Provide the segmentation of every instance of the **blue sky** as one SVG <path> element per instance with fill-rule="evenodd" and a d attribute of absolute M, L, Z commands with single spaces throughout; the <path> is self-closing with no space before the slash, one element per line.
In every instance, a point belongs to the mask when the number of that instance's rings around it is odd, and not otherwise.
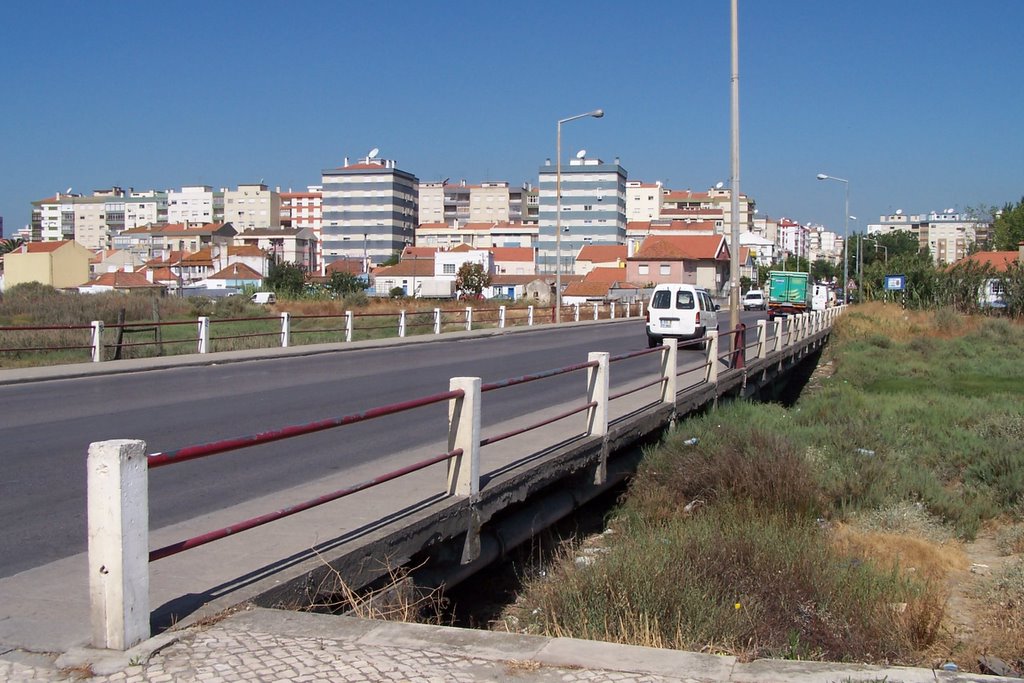
<path fill-rule="evenodd" d="M 0 211 L 8 234 L 30 220 L 30 202 L 70 187 L 84 194 L 103 187 L 176 188 L 188 183 L 230 187 L 260 180 L 283 189 L 319 184 L 320 171 L 376 148 L 422 180 L 537 182 L 537 168 L 555 152 L 555 121 L 600 107 L 607 115 L 563 126 L 563 159 L 583 148 L 607 161 L 617 156 L 633 180 L 661 180 L 674 189 L 704 190 L 720 181 L 729 184 L 729 1 L 692 2 L 394 2 L 178 2 L 174 3 L 18 2 L 6 7 L 0 29 Z M 818 171 L 849 179 L 854 231 L 899 208 L 907 213 L 1019 201 L 1024 194 L 1024 0 L 877 0 L 740 0 L 741 190 L 755 198 L 762 213 L 843 229 L 843 186 L 814 180 Z"/>

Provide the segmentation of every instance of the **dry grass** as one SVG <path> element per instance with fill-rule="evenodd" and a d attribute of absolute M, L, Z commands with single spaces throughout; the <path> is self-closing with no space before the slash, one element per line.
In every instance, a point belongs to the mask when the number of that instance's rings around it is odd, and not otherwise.
<path fill-rule="evenodd" d="M 960 543 L 953 541 L 940 544 L 926 538 L 912 535 L 859 530 L 847 524 L 838 524 L 832 531 L 832 545 L 843 555 L 870 561 L 885 569 L 915 575 L 927 581 L 939 583 L 946 581 L 953 572 L 968 569 L 969 563 Z"/>
<path fill-rule="evenodd" d="M 977 329 L 980 323 L 977 317 L 960 314 L 951 309 L 923 310 L 904 309 L 897 305 L 872 302 L 855 307 L 837 323 L 837 335 L 843 338 L 861 339 L 879 336 L 894 342 L 906 343 L 923 336 L 947 339 L 962 336 Z"/>

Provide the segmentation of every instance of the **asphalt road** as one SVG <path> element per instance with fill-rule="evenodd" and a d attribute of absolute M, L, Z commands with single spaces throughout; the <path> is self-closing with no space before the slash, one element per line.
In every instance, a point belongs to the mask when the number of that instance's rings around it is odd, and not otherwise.
<path fill-rule="evenodd" d="M 89 442 L 120 438 L 145 439 L 149 453 L 356 413 L 372 408 L 446 391 L 452 376 L 480 376 L 485 383 L 583 362 L 590 351 L 609 351 L 612 355 L 647 347 L 642 321 L 625 323 L 543 330 L 521 334 L 267 360 L 0 386 L 0 520 L 0 578 L 86 550 L 85 499 L 86 455 Z M 440 404 L 393 416 L 152 471 L 150 479 L 150 526 L 155 529 L 365 463 L 381 453 L 394 452 L 445 437 L 446 405 Z M 490 393 L 484 399 L 483 428 L 503 418 L 582 398 L 584 381 L 581 372 Z M 612 367 L 612 390 L 651 371 L 651 363 L 625 362 Z M 681 351 L 680 365 L 699 362 L 697 351 Z"/>

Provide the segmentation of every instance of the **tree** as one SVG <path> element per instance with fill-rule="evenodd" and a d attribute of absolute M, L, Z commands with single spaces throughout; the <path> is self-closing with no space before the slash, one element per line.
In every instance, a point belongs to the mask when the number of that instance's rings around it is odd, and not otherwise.
<path fill-rule="evenodd" d="M 1006 204 L 996 215 L 993 225 L 993 246 L 996 251 L 1006 251 L 1017 250 L 1020 242 L 1024 241 L 1024 197 L 1017 205 Z"/>
<path fill-rule="evenodd" d="M 345 272 L 335 271 L 331 275 L 325 286 L 337 297 L 343 297 L 347 295 L 364 291 L 369 286 L 364 280 L 350 273 Z"/>
<path fill-rule="evenodd" d="M 484 269 L 482 265 L 478 263 L 471 263 L 467 262 L 460 267 L 457 273 L 455 285 L 461 296 L 465 298 L 479 298 L 485 288 L 491 284 L 491 277 Z"/>
<path fill-rule="evenodd" d="M 270 267 L 269 274 L 265 279 L 264 284 L 279 295 L 295 297 L 299 296 L 303 293 L 305 285 L 305 270 L 300 266 L 290 262 L 283 262 L 279 263 L 273 262 Z"/>
<path fill-rule="evenodd" d="M 0 239 L 0 254 L 4 254 L 12 252 L 23 246 L 24 240 L 17 238 L 12 238 L 10 239 Z"/>

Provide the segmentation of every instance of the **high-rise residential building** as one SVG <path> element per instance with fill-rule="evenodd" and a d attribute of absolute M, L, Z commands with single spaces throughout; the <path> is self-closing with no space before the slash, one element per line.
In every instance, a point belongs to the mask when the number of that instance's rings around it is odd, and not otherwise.
<path fill-rule="evenodd" d="M 529 183 L 524 183 L 520 188 L 509 188 L 509 222 L 536 223 L 538 219 L 539 199 L 538 190 Z"/>
<path fill-rule="evenodd" d="M 281 198 L 279 192 L 269 189 L 264 183 L 240 184 L 236 190 L 227 190 L 223 191 L 224 213 L 223 220 L 232 224 L 238 232 L 254 229 L 280 228 Z"/>
<path fill-rule="evenodd" d="M 469 222 L 473 223 L 484 222 L 509 222 L 509 209 L 510 195 L 508 182 L 502 181 L 494 182 L 493 181 L 470 186 Z"/>
<path fill-rule="evenodd" d="M 573 273 L 575 253 L 570 251 L 569 244 L 612 245 L 625 243 L 626 227 L 626 190 L 627 172 L 616 158 L 613 163 L 587 158 L 582 154 L 561 167 L 561 221 L 556 220 L 558 201 L 556 196 L 557 166 L 549 160 L 539 170 L 539 220 L 537 265 L 539 273 L 555 273 L 558 241 L 556 237 L 556 223 L 561 225 L 561 273 Z"/>
<path fill-rule="evenodd" d="M 966 256 L 971 246 L 981 240 L 987 239 L 989 226 L 986 222 L 968 218 L 951 208 L 944 211 L 907 215 L 901 210 L 886 216 L 880 216 L 879 222 L 867 225 L 867 233 L 877 235 L 891 233 L 897 231 L 907 231 L 918 240 L 919 250 L 928 249 L 935 264 L 940 265 L 952 264 Z"/>
<path fill-rule="evenodd" d="M 402 251 L 405 245 L 413 243 L 418 215 L 417 177 L 408 172 L 398 169 L 395 161 L 368 156 L 351 165 L 346 158 L 343 167 L 322 170 L 322 197 L 323 207 L 322 250 L 325 263 L 345 258 L 365 258 L 370 262 L 381 262 Z"/>
<path fill-rule="evenodd" d="M 114 187 L 109 189 L 97 190 L 90 196 L 68 193 L 58 193 L 53 197 L 33 202 L 32 221 L 32 241 L 60 241 L 72 239 L 90 249 L 104 249 L 109 247 L 111 238 L 125 228 L 126 194 L 122 188 Z"/>
<path fill-rule="evenodd" d="M 282 228 L 311 229 L 314 239 L 314 254 L 313 263 L 318 264 L 321 268 L 324 266 L 320 242 L 322 238 L 323 212 L 322 187 L 318 185 L 307 186 L 306 191 L 294 192 L 290 189 L 286 192 L 280 192 L 281 203 L 280 208 L 280 224 Z"/>
<path fill-rule="evenodd" d="M 517 188 L 512 188 L 507 181 L 488 181 L 477 184 L 470 184 L 464 179 L 455 184 L 445 181 L 419 183 L 419 202 L 418 225 L 444 223 L 451 227 L 460 227 L 468 223 L 496 222 L 501 223 L 536 220 L 536 201 L 532 205 L 532 217 L 530 198 L 537 195 L 529 183 Z"/>
<path fill-rule="evenodd" d="M 224 221 L 224 198 L 225 190 L 215 191 L 211 186 L 201 185 L 194 186 L 184 186 L 178 191 L 174 190 L 168 191 L 168 209 L 167 222 L 175 224 L 183 223 L 194 224 L 205 224 Z"/>

